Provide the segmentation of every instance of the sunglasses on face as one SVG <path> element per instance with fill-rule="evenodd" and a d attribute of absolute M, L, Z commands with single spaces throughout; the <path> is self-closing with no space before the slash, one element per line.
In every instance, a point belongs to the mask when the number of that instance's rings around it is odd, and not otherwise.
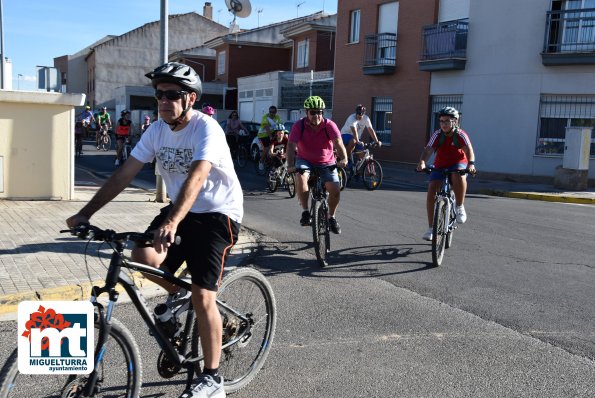
<path fill-rule="evenodd" d="M 322 115 L 323 113 L 323 111 L 321 110 L 309 110 L 308 112 L 310 116 Z"/>
<path fill-rule="evenodd" d="M 275 114 L 278 112 L 275 110 L 269 110 L 269 113 L 271 114 Z"/>
<path fill-rule="evenodd" d="M 183 90 L 155 90 L 155 97 L 157 100 L 161 100 L 164 96 L 168 100 L 173 101 L 181 99 L 184 95 L 188 94 L 188 92 Z"/>

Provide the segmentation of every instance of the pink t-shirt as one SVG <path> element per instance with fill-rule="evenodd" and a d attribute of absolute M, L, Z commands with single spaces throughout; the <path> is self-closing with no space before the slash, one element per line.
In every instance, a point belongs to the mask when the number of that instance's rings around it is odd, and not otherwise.
<path fill-rule="evenodd" d="M 332 121 L 328 119 L 324 119 L 316 132 L 305 117 L 293 124 L 289 137 L 289 141 L 297 144 L 297 156 L 313 165 L 319 165 L 334 164 L 335 160 L 333 152 L 334 147 L 332 142 L 336 139 L 341 137 L 340 132 L 336 124 Z"/>

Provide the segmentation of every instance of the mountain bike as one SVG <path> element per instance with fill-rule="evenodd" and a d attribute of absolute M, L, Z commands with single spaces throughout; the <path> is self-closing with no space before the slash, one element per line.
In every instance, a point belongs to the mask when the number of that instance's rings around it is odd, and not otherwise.
<path fill-rule="evenodd" d="M 109 396 L 138 397 L 142 381 L 142 365 L 139 347 L 130 331 L 120 322 L 112 316 L 119 296 L 116 286 L 121 287 L 128 295 L 162 350 L 158 357 L 157 370 L 163 378 L 171 378 L 183 369 L 187 371 L 186 388 L 191 385 L 195 373 L 200 375 L 204 356 L 199 342 L 198 327 L 190 297 L 180 299 L 167 322 L 162 322 L 149 308 L 146 300 L 134 283 L 128 271 L 138 271 L 147 275 L 152 275 L 180 287 L 191 290 L 191 282 L 155 268 L 128 260 L 123 253 L 127 241 L 133 241 L 142 246 L 152 246 L 153 234 L 130 232 L 117 233 L 90 225 L 83 225 L 71 230 L 61 231 L 71 233 L 82 239 L 106 242 L 113 250 L 103 287 L 92 287 L 91 300 L 95 309 L 95 369 L 88 375 L 66 374 L 32 375 L 19 373 L 16 348 L 12 353 L 0 372 L 0 397 L 31 397 L 30 385 L 43 385 L 49 397 L 84 397 Z M 230 393 L 245 387 L 257 374 L 265 362 L 273 340 L 276 326 L 276 302 L 271 286 L 264 276 L 254 269 L 246 267 L 235 267 L 224 275 L 217 297 L 216 303 L 221 315 L 223 331 L 223 342 L 220 368 L 226 392 Z M 97 300 L 104 293 L 110 297 L 106 307 Z"/>
<path fill-rule="evenodd" d="M 370 152 L 370 148 L 376 147 L 377 143 L 363 143 L 364 147 L 362 151 L 352 152 L 351 157 L 351 165 L 348 165 L 347 170 L 347 184 L 361 176 L 365 187 L 369 190 L 375 190 L 382 184 L 383 174 L 382 168 L 379 162 L 373 158 L 373 154 Z"/>
<path fill-rule="evenodd" d="M 328 263 L 325 258 L 330 251 L 330 230 L 329 219 L 328 194 L 324 183 L 321 178 L 322 173 L 325 169 L 332 170 L 336 168 L 336 165 L 329 165 L 331 166 L 315 167 L 310 169 L 310 175 L 308 181 L 309 191 L 311 200 L 310 215 L 315 252 L 318 262 L 321 267 L 325 267 Z M 302 169 L 297 171 L 303 174 L 306 170 Z"/>
<path fill-rule="evenodd" d="M 287 165 L 285 161 L 279 166 L 270 168 L 267 177 L 267 186 L 270 192 L 274 192 L 281 186 L 286 188 L 288 192 L 290 198 L 295 197 L 296 193 L 296 187 L 294 174 L 287 171 Z"/>
<path fill-rule="evenodd" d="M 457 227 L 456 214 L 455 210 L 456 202 L 454 192 L 451 188 L 450 175 L 456 173 L 463 175 L 468 174 L 469 170 L 459 170 L 451 171 L 447 169 L 436 169 L 432 167 L 428 167 L 422 170 L 429 174 L 433 171 L 442 173 L 443 177 L 440 189 L 436 195 L 434 206 L 434 213 L 432 229 L 432 258 L 433 264 L 436 268 L 441 265 L 444 255 L 444 251 L 452 246 L 454 232 Z"/>
<path fill-rule="evenodd" d="M 111 138 L 108 132 L 107 125 L 103 124 L 97 132 L 96 143 L 97 141 L 97 149 L 100 150 L 107 151 L 111 149 Z"/>

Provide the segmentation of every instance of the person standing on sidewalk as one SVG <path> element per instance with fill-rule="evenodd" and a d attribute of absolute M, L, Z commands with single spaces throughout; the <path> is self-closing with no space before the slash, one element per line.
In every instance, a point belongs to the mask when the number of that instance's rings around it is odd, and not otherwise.
<path fill-rule="evenodd" d="M 222 321 L 216 305 L 216 296 L 227 255 L 237 239 L 243 215 L 243 195 L 225 139 L 225 135 L 216 120 L 191 108 L 200 97 L 202 88 L 200 79 L 192 67 L 171 61 L 146 74 L 151 80 L 158 103 L 160 118 L 149 127 L 133 150 L 130 159 L 111 176 L 90 201 L 78 213 L 66 220 L 70 228 L 89 221 L 91 216 L 115 197 L 128 185 L 145 164 L 155 158 L 172 202 L 160 211 L 146 231 L 154 231 L 154 246 L 147 248 L 133 248 L 132 259 L 174 273 L 185 261 L 192 277 L 192 301 L 198 320 L 200 340 L 205 357 L 203 373 L 196 384 L 182 394 L 180 398 L 195 397 L 225 397 L 222 377 L 218 373 L 222 341 Z M 184 290 L 175 292 L 173 286 L 163 282 L 162 286 L 171 293 L 166 304 L 188 295 Z M 180 245 L 173 245 L 176 235 L 182 239 Z"/>
<path fill-rule="evenodd" d="M 468 169 L 471 174 L 475 173 L 475 157 L 472 145 L 467 133 L 458 127 L 459 113 L 454 107 L 445 107 L 438 112 L 440 128 L 434 132 L 422 153 L 416 169 L 420 171 L 426 168 L 426 163 L 432 154 L 435 153 L 434 165 L 435 169 L 462 170 Z M 433 214 L 435 197 L 441 185 L 443 174 L 437 171 L 431 171 L 426 203 L 429 229 L 422 235 L 423 240 L 432 241 Z M 467 186 L 466 176 L 455 173 L 450 175 L 457 205 L 455 209 L 457 222 L 461 224 L 465 223 L 467 217 L 464 205 Z"/>

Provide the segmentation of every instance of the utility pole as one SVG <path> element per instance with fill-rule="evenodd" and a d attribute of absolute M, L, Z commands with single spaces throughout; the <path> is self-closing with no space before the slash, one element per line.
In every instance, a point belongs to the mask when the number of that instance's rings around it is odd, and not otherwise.
<path fill-rule="evenodd" d="M 162 65 L 168 62 L 168 0 L 161 0 L 160 36 L 160 59 Z M 155 169 L 156 179 L 156 196 L 155 201 L 161 203 L 166 202 L 167 198 L 166 188 L 161 175 L 160 174 L 157 165 Z"/>
<path fill-rule="evenodd" d="M 4 37 L 3 30 L 3 9 L 2 0 L 0 0 L 0 54 L 1 58 L 0 63 L 0 89 L 4 89 L 5 87 L 4 81 L 5 63 Z"/>

